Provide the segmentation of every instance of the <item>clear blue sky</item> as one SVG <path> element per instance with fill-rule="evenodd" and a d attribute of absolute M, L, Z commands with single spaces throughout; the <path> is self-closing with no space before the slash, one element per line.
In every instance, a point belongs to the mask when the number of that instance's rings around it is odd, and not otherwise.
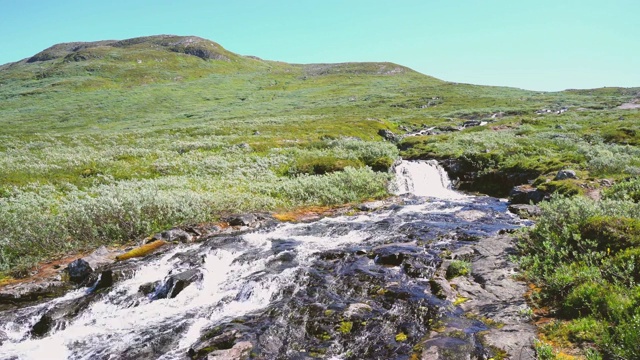
<path fill-rule="evenodd" d="M 126 0 L 93 1 L 83 0 L 0 0 L 0 64 L 26 58 L 53 44 L 62 42 L 119 39 L 158 34 L 196 35 L 216 41 L 231 51 L 267 59 L 298 63 L 364 61 L 392 61 L 444 80 L 479 84 L 511 86 L 535 90 L 554 90 L 611 86 L 640 86 L 640 0 L 400 0 L 390 1 L 368 0 L 224 0 L 175 0 Z"/>

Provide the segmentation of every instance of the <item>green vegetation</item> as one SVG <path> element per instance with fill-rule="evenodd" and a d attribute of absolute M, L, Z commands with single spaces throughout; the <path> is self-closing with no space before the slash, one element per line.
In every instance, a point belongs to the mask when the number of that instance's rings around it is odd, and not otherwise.
<path fill-rule="evenodd" d="M 445 276 L 447 280 L 449 280 L 459 276 L 466 276 L 471 270 L 471 264 L 467 261 L 453 260 L 447 268 Z"/>
<path fill-rule="evenodd" d="M 461 183 L 461 188 L 505 196 L 513 186 L 528 183 L 556 196 L 544 208 L 537 226 L 520 242 L 521 262 L 526 278 L 542 289 L 531 297 L 539 307 L 550 308 L 558 321 L 542 330 L 554 342 L 598 347 L 584 353 L 589 357 L 638 358 L 640 226 L 640 110 L 619 110 L 617 106 L 640 97 L 640 89 L 610 88 L 549 93 L 444 82 L 392 63 L 358 63 L 296 65 L 237 55 L 208 40 L 192 37 L 161 36 L 107 42 L 59 44 L 29 59 L 0 66 L 0 279 L 8 274 L 19 275 L 40 261 L 106 244 L 128 243 L 173 226 L 214 221 L 226 213 L 246 211 L 287 211 L 314 206 L 330 206 L 387 196 L 388 170 L 399 154 L 405 158 L 456 159 L 460 172 L 473 175 Z M 432 128 L 434 135 L 406 137 L 397 145 L 382 141 L 380 129 L 400 133 Z M 456 262 L 446 271 L 449 278 L 469 272 L 468 263 Z M 575 169 L 578 179 L 554 179 L 560 169 Z M 468 120 L 485 121 L 486 125 L 457 130 Z M 540 357 L 556 355 L 542 343 L 537 349 Z M 594 193 L 601 193 L 601 201 L 584 198 Z"/>
<path fill-rule="evenodd" d="M 530 231 L 520 244 L 522 255 L 520 260 L 528 279 L 541 286 L 541 290 L 534 298 L 538 305 L 551 308 L 559 320 L 544 328 L 546 336 L 557 342 L 573 344 L 594 343 L 609 357 L 627 359 L 640 357 L 640 251 L 640 203 L 627 195 L 640 185 L 640 177 L 629 181 L 619 183 L 606 191 L 602 200 L 596 201 L 582 197 L 564 198 L 558 197 L 542 205 L 543 213 L 534 229 Z"/>

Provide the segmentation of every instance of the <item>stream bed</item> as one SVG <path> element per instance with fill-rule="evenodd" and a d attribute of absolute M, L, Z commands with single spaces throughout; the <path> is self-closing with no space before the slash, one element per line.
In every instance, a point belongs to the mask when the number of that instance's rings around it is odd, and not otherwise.
<path fill-rule="evenodd" d="M 398 203 L 372 211 L 349 216 L 328 217 L 307 223 L 275 223 L 256 230 L 211 236 L 196 244 L 183 244 L 161 253 L 126 261 L 128 271 L 122 271 L 113 285 L 103 289 L 81 288 L 49 301 L 15 310 L 0 312 L 0 332 L 5 338 L 0 347 L 0 359 L 416 359 L 427 358 L 421 347 L 434 331 L 449 323 L 459 323 L 465 350 L 450 358 L 489 359 L 494 351 L 475 339 L 475 335 L 489 329 L 486 323 L 469 317 L 448 299 L 436 293 L 432 279 L 447 254 L 504 230 L 519 228 L 524 223 L 507 211 L 507 202 L 487 196 L 469 196 L 453 191 L 445 172 L 433 161 L 403 162 L 396 167 Z M 458 345 L 444 342 L 436 346 L 458 350 Z"/>

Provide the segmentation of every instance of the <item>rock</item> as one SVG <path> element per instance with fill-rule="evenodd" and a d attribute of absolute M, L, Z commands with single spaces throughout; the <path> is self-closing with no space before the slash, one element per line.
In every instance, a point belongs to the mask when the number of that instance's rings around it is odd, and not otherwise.
<path fill-rule="evenodd" d="M 4 342 L 4 341 L 8 340 L 8 337 L 4 331 L 0 330 L 0 346 L 2 346 Z"/>
<path fill-rule="evenodd" d="M 555 176 L 554 180 L 576 179 L 577 179 L 577 177 L 575 171 L 573 170 L 565 169 L 567 170 L 562 170 L 558 171 L 557 175 Z"/>
<path fill-rule="evenodd" d="M 69 263 L 66 269 L 70 281 L 76 284 L 82 284 L 86 282 L 89 278 L 89 277 L 93 272 L 93 270 L 88 262 L 83 259 L 78 259 L 70 263 Z"/>
<path fill-rule="evenodd" d="M 67 282 L 55 280 L 50 281 L 45 281 L 26 283 L 21 283 L 9 285 L 0 288 L 0 311 L 27 303 L 32 302 L 40 302 L 44 299 L 52 298 L 61 295 L 72 286 Z"/>
<path fill-rule="evenodd" d="M 364 315 L 371 312 L 373 310 L 371 306 L 367 304 L 361 303 L 353 303 L 348 306 L 348 307 L 344 314 L 345 318 L 358 317 Z"/>
<path fill-rule="evenodd" d="M 379 135 L 383 138 L 388 141 L 395 142 L 401 140 L 401 137 L 395 134 L 391 131 L 387 129 L 381 129 L 378 131 L 378 135 Z"/>
<path fill-rule="evenodd" d="M 250 342 L 246 341 L 242 341 L 235 344 L 231 349 L 223 350 L 216 350 L 209 354 L 207 358 L 209 360 L 244 360 L 249 359 L 253 346 Z"/>
<path fill-rule="evenodd" d="M 108 288 L 112 286 L 114 282 L 113 271 L 111 270 L 104 270 L 100 275 L 100 277 L 93 289 L 95 291 L 102 289 Z"/>
<path fill-rule="evenodd" d="M 34 337 L 39 338 L 45 336 L 49 332 L 51 328 L 54 323 L 53 320 L 49 314 L 44 314 L 40 319 L 40 320 L 33 325 L 30 333 Z"/>
<path fill-rule="evenodd" d="M 536 204 L 544 200 L 548 197 L 547 193 L 535 188 L 528 185 L 522 185 L 518 186 L 515 186 L 511 191 L 509 195 L 511 199 L 511 204 L 529 204 L 531 203 Z"/>
<path fill-rule="evenodd" d="M 154 299 L 169 298 L 173 298 L 177 296 L 182 290 L 192 283 L 198 281 L 202 279 L 202 274 L 199 270 L 195 269 L 191 269 L 178 274 L 170 275 L 165 281 L 165 282 L 155 294 Z"/>
<path fill-rule="evenodd" d="M 193 241 L 193 236 L 187 232 L 183 230 L 178 228 L 174 228 L 154 235 L 152 238 L 153 240 L 176 241 L 184 243 L 188 243 Z"/>
<path fill-rule="evenodd" d="M 378 209 L 384 206 L 386 204 L 382 201 L 373 201 L 369 202 L 366 202 L 358 205 L 357 208 L 362 211 L 373 211 Z"/>
<path fill-rule="evenodd" d="M 455 214 L 456 217 L 463 220 L 467 221 L 472 222 L 476 221 L 486 216 L 487 214 L 481 211 L 477 210 L 467 210 L 463 211 L 460 211 Z"/>
<path fill-rule="evenodd" d="M 472 260 L 476 253 L 475 252 L 474 248 L 470 246 L 464 246 L 452 252 L 449 258 L 453 260 L 470 261 Z"/>
<path fill-rule="evenodd" d="M 417 248 L 413 246 L 409 246 L 392 244 L 390 245 L 384 245 L 373 249 L 372 255 L 376 264 L 380 265 L 393 266 L 400 266 L 404 260 L 417 251 Z"/>
<path fill-rule="evenodd" d="M 513 213 L 518 215 L 523 218 L 528 218 L 537 217 L 541 215 L 541 210 L 538 206 L 534 205 L 522 204 L 511 204 L 508 206 L 508 210 Z"/>
<path fill-rule="evenodd" d="M 256 224 L 258 220 L 256 216 L 253 214 L 244 214 L 240 215 L 237 215 L 227 218 L 227 222 L 232 226 L 252 226 Z"/>
<path fill-rule="evenodd" d="M 93 270 L 95 270 L 112 263 L 113 259 L 109 251 L 105 246 L 101 246 L 91 254 L 87 256 L 82 258 L 82 260 L 86 261 L 90 266 Z"/>
<path fill-rule="evenodd" d="M 160 281 L 154 281 L 156 282 L 151 282 L 140 285 L 138 291 L 144 295 L 149 295 L 154 293 L 157 288 L 161 283 Z"/>
<path fill-rule="evenodd" d="M 467 120 L 469 121 L 465 121 L 462 126 L 464 128 L 480 126 L 482 125 L 482 121 L 478 120 Z"/>

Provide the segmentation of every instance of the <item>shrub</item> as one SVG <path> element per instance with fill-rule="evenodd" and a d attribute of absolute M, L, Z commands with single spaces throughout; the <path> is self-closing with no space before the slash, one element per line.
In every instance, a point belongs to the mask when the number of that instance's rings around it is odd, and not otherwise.
<path fill-rule="evenodd" d="M 449 280 L 459 276 L 463 276 L 468 275 L 471 269 L 471 265 L 469 262 L 457 260 L 453 260 L 447 268 L 445 277 Z"/>

